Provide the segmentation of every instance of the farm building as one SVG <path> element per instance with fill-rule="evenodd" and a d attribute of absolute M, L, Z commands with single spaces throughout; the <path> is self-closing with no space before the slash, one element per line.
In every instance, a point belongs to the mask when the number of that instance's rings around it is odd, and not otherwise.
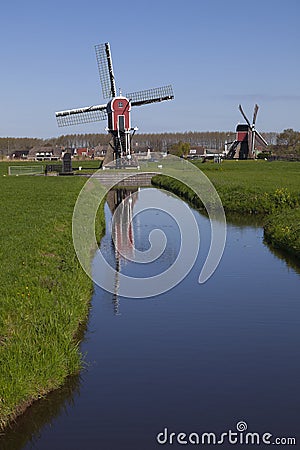
<path fill-rule="evenodd" d="M 189 159 L 197 159 L 203 157 L 205 153 L 205 148 L 202 146 L 192 146 L 194 147 L 190 149 L 188 154 L 187 157 Z"/>
<path fill-rule="evenodd" d="M 44 146 L 36 146 L 29 151 L 28 155 L 28 159 L 36 160 L 37 161 L 47 161 L 56 160 L 60 159 L 62 154 L 62 150 L 60 147 Z"/>

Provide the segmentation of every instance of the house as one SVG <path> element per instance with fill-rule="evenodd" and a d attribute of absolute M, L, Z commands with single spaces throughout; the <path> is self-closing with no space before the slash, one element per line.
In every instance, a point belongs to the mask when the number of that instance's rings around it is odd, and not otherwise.
<path fill-rule="evenodd" d="M 91 148 L 85 147 L 76 148 L 74 151 L 74 156 L 76 156 L 80 159 L 81 158 L 100 158 L 105 156 L 106 154 L 106 146 L 100 145 L 100 144 L 96 146 Z"/>
<path fill-rule="evenodd" d="M 11 154 L 11 158 L 16 159 L 26 159 L 28 158 L 29 150 L 16 150 Z"/>
<path fill-rule="evenodd" d="M 219 157 L 223 157 L 223 151 L 222 151 L 215 149 L 205 149 L 204 154 L 205 155 L 203 155 L 205 159 L 214 159 Z"/>
<path fill-rule="evenodd" d="M 94 152 L 95 157 L 105 157 L 105 156 L 107 152 L 107 146 L 101 145 L 99 144 L 92 149 Z"/>
<path fill-rule="evenodd" d="M 79 158 L 84 157 L 82 158 L 89 156 L 90 156 L 89 153 L 90 150 L 86 147 L 79 147 L 74 150 L 74 156 L 78 156 Z"/>
<path fill-rule="evenodd" d="M 38 161 L 53 161 L 58 160 L 61 158 L 62 150 L 60 147 L 46 146 L 36 146 L 29 151 L 28 155 L 28 159 L 30 159 Z"/>
<path fill-rule="evenodd" d="M 190 159 L 195 159 L 202 158 L 205 154 L 205 148 L 202 146 L 192 146 L 194 147 L 190 149 L 188 155 L 187 153 L 187 158 Z"/>

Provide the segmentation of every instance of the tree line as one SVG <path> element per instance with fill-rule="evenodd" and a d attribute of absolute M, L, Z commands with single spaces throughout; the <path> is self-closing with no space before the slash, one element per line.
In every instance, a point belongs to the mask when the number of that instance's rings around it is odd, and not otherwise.
<path fill-rule="evenodd" d="M 21 138 L 7 137 L 3 137 L 5 138 L 0 138 L 0 154 L 5 155 L 9 155 L 19 150 L 22 151 L 30 150 L 32 148 L 38 145 L 43 145 L 43 139 L 33 138 Z"/>
<path fill-rule="evenodd" d="M 134 134 L 132 142 L 132 148 L 136 151 L 144 151 L 148 149 L 159 151 L 178 151 L 178 145 L 187 148 L 191 148 L 194 146 L 201 146 L 207 149 L 223 150 L 225 142 L 232 142 L 235 138 L 235 132 L 221 132 L 217 131 L 195 132 L 190 131 L 179 133 L 160 133 Z M 98 133 L 91 133 L 87 134 L 70 134 L 48 139 L 32 138 L 24 138 L 4 137 L 0 138 L 0 156 L 10 155 L 17 151 L 26 151 L 39 146 L 43 147 L 78 148 L 83 147 L 94 148 L 99 145 L 104 147 L 108 146 L 111 139 L 110 134 Z M 285 129 L 282 133 L 268 132 L 262 134 L 269 144 L 268 151 L 275 155 L 281 156 L 300 156 L 300 132 L 289 129 Z"/>
<path fill-rule="evenodd" d="M 300 132 L 296 131 L 292 129 L 285 129 L 282 133 L 278 134 L 276 142 L 272 149 L 274 153 L 279 153 L 285 155 L 300 156 Z"/>
<path fill-rule="evenodd" d="M 233 141 L 235 137 L 235 133 L 231 131 L 188 131 L 183 133 L 157 133 L 135 134 L 133 138 L 133 144 L 137 146 L 153 148 L 159 150 L 163 150 L 172 145 L 180 141 L 188 143 L 192 145 L 200 145 L 207 148 L 214 148 L 219 150 L 224 147 L 224 141 Z M 20 138 L 8 137 L 0 138 L 0 151 L 21 150 L 29 150 L 38 145 L 53 147 L 69 147 L 71 148 L 86 147 L 92 148 L 98 145 L 107 145 L 112 137 L 108 134 L 100 133 L 91 133 L 87 134 L 69 134 L 47 139 L 29 138 Z M 273 139 L 273 135 L 277 133 L 264 133 L 264 137 Z"/>

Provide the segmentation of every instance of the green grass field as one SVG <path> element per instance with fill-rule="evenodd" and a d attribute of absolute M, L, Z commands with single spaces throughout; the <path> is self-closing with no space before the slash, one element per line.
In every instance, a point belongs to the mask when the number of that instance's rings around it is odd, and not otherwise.
<path fill-rule="evenodd" d="M 266 214 L 284 206 L 293 207 L 300 203 L 300 163 L 270 162 L 255 160 L 247 161 L 225 161 L 221 164 L 205 163 L 204 164 L 198 163 L 196 164 L 209 178 L 215 186 L 222 200 L 225 210 L 243 213 L 253 213 Z"/>
<path fill-rule="evenodd" d="M 277 161 L 269 162 L 262 160 L 256 160 L 240 161 L 230 160 L 224 161 L 220 164 L 216 164 L 211 162 L 205 163 L 198 162 L 194 164 L 201 169 L 210 179 L 216 186 L 240 186 L 246 188 L 253 188 L 260 191 L 264 191 L 268 192 L 273 191 L 279 188 L 286 188 L 291 191 L 300 195 L 299 189 L 300 183 L 300 162 L 285 162 Z"/>
<path fill-rule="evenodd" d="M 286 210 L 272 214 L 269 217 L 266 221 L 264 227 L 264 233 L 266 241 L 274 247 L 286 250 L 287 251 L 295 256 L 300 260 L 300 209 L 299 207 L 295 209 Z"/>
<path fill-rule="evenodd" d="M 78 195 L 87 178 L 80 177 L 6 176 L 8 163 L 0 163 L 0 180 L 1 192 L 0 213 L 1 233 L 0 260 L 1 264 L 0 281 L 0 365 L 1 369 L 0 386 L 0 428 L 24 410 L 32 401 L 61 386 L 67 376 L 78 372 L 82 366 L 82 360 L 78 349 L 80 324 L 84 324 L 87 319 L 92 289 L 92 282 L 83 271 L 76 257 L 72 240 L 72 218 L 73 208 Z M 103 211 L 99 221 L 99 235 L 104 224 Z"/>

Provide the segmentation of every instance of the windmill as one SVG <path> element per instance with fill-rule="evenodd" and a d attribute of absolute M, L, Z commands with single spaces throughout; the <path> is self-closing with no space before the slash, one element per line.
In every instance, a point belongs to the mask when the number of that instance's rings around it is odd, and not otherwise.
<path fill-rule="evenodd" d="M 160 102 L 166 100 L 170 100 L 174 98 L 172 87 L 170 85 L 132 93 L 127 93 L 124 97 L 121 93 L 117 96 L 116 86 L 109 43 L 103 43 L 95 46 L 96 56 L 102 90 L 103 98 L 108 100 L 107 104 L 98 105 L 56 112 L 58 126 L 66 126 L 98 121 L 108 119 L 108 127 L 105 129 L 113 136 L 113 141 L 112 146 L 114 154 L 114 158 L 118 164 L 119 157 L 127 157 L 130 161 L 131 155 L 131 140 L 133 135 L 137 128 L 132 128 L 130 118 L 131 106 L 139 106 L 151 103 Z"/>
<path fill-rule="evenodd" d="M 228 149 L 227 158 L 233 158 L 237 156 L 241 159 L 255 158 L 255 150 L 256 146 L 261 146 L 259 147 L 265 148 L 268 144 L 261 134 L 256 130 L 255 125 L 259 107 L 256 103 L 254 107 L 252 125 L 250 122 L 244 112 L 241 105 L 239 105 L 239 109 L 242 115 L 246 122 L 246 124 L 238 124 L 236 128 L 236 137 L 235 141 L 231 143 L 231 145 Z"/>

